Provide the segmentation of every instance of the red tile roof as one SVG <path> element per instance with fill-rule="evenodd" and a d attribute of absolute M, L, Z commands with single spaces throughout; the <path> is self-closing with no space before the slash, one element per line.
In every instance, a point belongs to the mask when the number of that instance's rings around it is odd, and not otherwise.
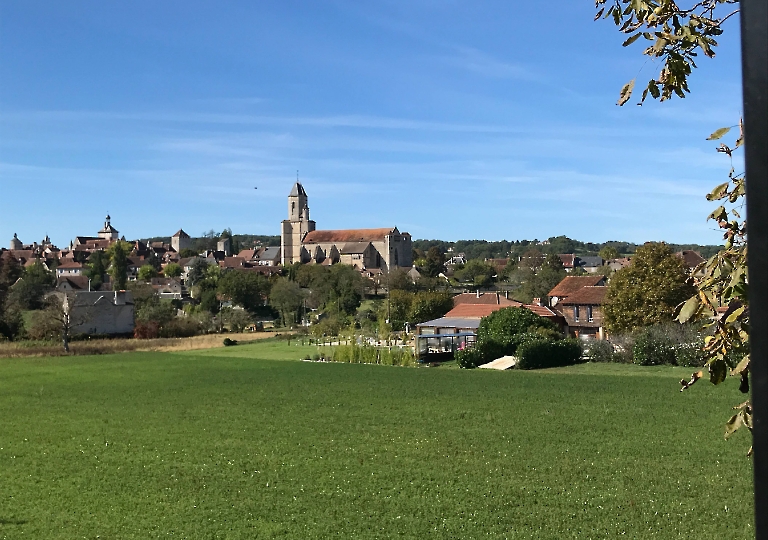
<path fill-rule="evenodd" d="M 532 305 L 525 305 L 524 307 L 539 316 L 547 318 L 559 318 L 562 316 L 549 308 L 545 306 L 536 305 L 530 304 Z"/>
<path fill-rule="evenodd" d="M 586 286 L 565 298 L 561 303 L 565 305 L 602 305 L 606 293 L 607 287 L 603 286 Z"/>
<path fill-rule="evenodd" d="M 57 268 L 66 269 L 79 269 L 83 268 L 83 264 L 80 263 L 73 260 L 65 260 L 67 261 L 61 263 Z"/>
<path fill-rule="evenodd" d="M 507 307 L 513 307 L 513 306 L 493 304 L 465 304 L 467 303 L 456 306 L 443 317 L 458 318 L 481 318 L 489 315 L 494 312 Z"/>
<path fill-rule="evenodd" d="M 302 242 L 306 244 L 309 243 L 334 242 L 361 242 L 380 241 L 389 235 L 397 232 L 396 228 L 379 228 L 377 229 L 361 229 L 339 230 L 317 230 L 309 232 L 304 238 Z"/>
<path fill-rule="evenodd" d="M 553 297 L 567 297 L 573 294 L 582 288 L 588 286 L 595 286 L 600 282 L 605 279 L 601 274 L 596 276 L 567 276 L 548 293 L 548 296 Z"/>
<path fill-rule="evenodd" d="M 497 292 L 480 293 L 479 298 L 477 293 L 463 293 L 453 296 L 454 307 L 463 304 L 486 305 L 501 305 L 504 307 L 522 306 L 523 304 L 512 299 L 508 299 L 502 296 Z"/>

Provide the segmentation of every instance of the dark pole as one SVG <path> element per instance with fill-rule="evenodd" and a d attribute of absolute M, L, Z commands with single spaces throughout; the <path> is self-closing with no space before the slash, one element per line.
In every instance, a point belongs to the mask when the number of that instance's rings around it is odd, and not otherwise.
<path fill-rule="evenodd" d="M 768 172 L 768 2 L 764 0 L 740 0 L 740 13 L 742 44 L 742 63 L 747 191 L 748 249 L 750 315 L 751 383 L 753 414 L 754 487 L 755 501 L 756 539 L 768 538 L 768 270 Z"/>

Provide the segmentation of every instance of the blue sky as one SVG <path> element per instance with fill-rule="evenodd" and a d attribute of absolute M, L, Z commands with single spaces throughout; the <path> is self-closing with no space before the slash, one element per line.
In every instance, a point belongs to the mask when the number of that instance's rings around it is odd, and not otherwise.
<path fill-rule="evenodd" d="M 303 2 L 95 1 L 53 2 L 0 0 L 0 243 L 6 244 L 15 231 L 27 243 L 49 234 L 61 247 L 76 235 L 95 235 L 108 211 L 120 232 L 129 238 L 172 234 L 181 227 L 193 236 L 229 227 L 236 233 L 279 234 L 279 222 L 287 216 L 286 198 L 298 170 L 319 229 L 397 226 L 418 238 L 540 239 L 563 234 L 585 241 L 623 240 L 719 243 L 719 235 L 704 218 L 713 208 L 703 195 L 726 178 L 730 164 L 705 138 L 717 128 L 737 123 L 741 109 L 738 20 L 730 20 L 715 60 L 702 59 L 691 81 L 692 94 L 686 100 L 616 107 L 620 86 L 637 75 L 639 85 L 655 74 L 657 67 L 641 55 L 642 42 L 623 50 L 622 37 L 609 21 L 593 22 L 593 1 L 556 0 L 551 2 L 417 0 L 362 2 L 344 1 Z"/>

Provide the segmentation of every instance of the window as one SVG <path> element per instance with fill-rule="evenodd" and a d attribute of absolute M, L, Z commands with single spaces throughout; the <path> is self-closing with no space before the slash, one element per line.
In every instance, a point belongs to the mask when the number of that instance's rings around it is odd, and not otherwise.
<path fill-rule="evenodd" d="M 579 310 L 579 306 L 574 306 L 574 319 L 577 323 L 579 321 L 580 315 Z"/>
<path fill-rule="evenodd" d="M 592 306 L 587 306 L 587 312 L 588 322 L 593 322 L 593 311 Z"/>

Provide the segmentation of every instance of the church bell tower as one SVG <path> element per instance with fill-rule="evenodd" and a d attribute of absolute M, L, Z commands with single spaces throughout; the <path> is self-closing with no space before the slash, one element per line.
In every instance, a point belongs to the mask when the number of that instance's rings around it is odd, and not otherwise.
<path fill-rule="evenodd" d="M 307 233 L 315 230 L 315 222 L 309 219 L 308 197 L 301 183 L 296 181 L 288 197 L 288 219 L 282 222 L 281 239 L 281 258 L 283 266 L 297 262 L 302 262 L 302 240 Z"/>

